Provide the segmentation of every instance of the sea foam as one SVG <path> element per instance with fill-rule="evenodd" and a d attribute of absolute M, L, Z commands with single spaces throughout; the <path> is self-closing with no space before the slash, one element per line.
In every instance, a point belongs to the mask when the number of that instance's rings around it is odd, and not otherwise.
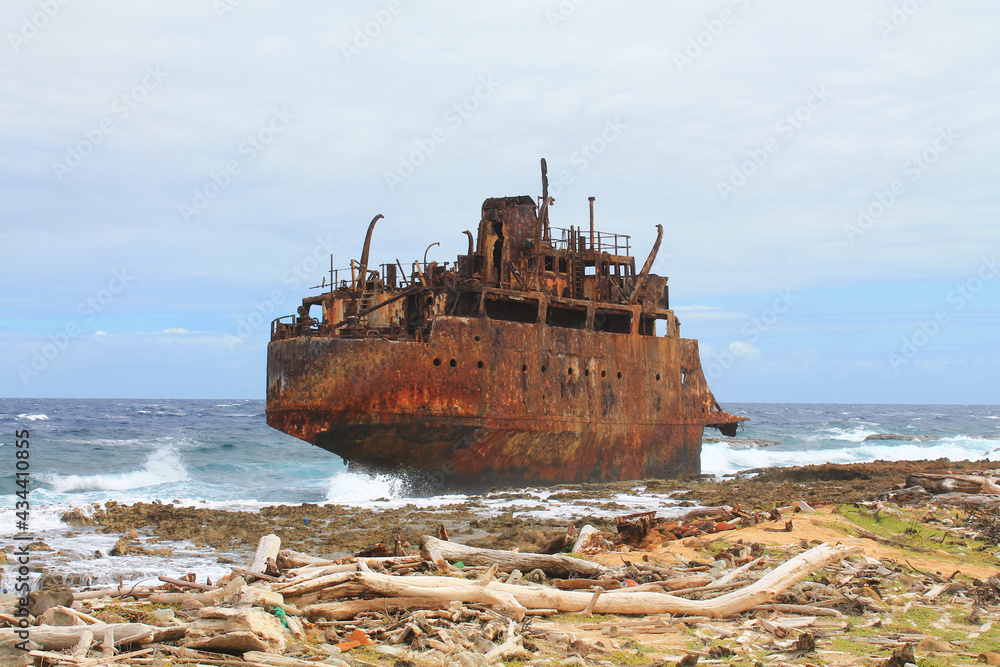
<path fill-rule="evenodd" d="M 371 476 L 365 474 L 346 472 L 341 472 L 330 478 L 326 498 L 326 502 L 338 504 L 358 504 L 373 501 L 379 499 L 394 499 L 399 498 L 403 495 L 406 488 L 406 481 L 399 478 L 384 474 Z"/>
<path fill-rule="evenodd" d="M 979 460 L 1000 461 L 1000 436 L 995 439 L 954 436 L 931 442 L 895 441 L 891 444 L 874 441 L 860 441 L 859 445 L 818 449 L 792 449 L 788 447 L 748 449 L 731 449 L 725 442 L 706 444 L 702 446 L 702 471 L 707 474 L 726 475 L 753 468 L 798 466 L 829 463 L 842 464 L 868 462 L 878 460 L 917 460 L 945 458 L 956 461 L 963 460 Z"/>
<path fill-rule="evenodd" d="M 146 460 L 143 468 L 126 472 L 89 475 L 40 475 L 39 478 L 50 486 L 53 491 L 62 493 L 99 490 L 120 491 L 155 486 L 161 484 L 186 481 L 190 477 L 174 446 L 163 446 L 152 452 Z"/>

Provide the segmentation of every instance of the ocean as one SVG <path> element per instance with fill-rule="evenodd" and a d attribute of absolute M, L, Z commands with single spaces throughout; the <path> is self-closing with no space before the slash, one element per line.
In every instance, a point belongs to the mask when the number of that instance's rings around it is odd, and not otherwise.
<path fill-rule="evenodd" d="M 59 567 L 94 584 L 137 580 L 156 574 L 178 575 L 193 568 L 217 577 L 226 569 L 189 544 L 173 544 L 175 555 L 168 571 L 162 563 L 146 557 L 92 558 L 95 550 L 107 552 L 118 536 L 68 528 L 59 518 L 68 508 L 90 509 L 93 503 L 154 501 L 219 509 L 250 510 L 273 504 L 329 503 L 390 509 L 412 504 L 430 506 L 461 500 L 462 495 L 410 498 L 404 481 L 388 475 L 371 476 L 349 472 L 339 457 L 267 427 L 263 400 L 0 399 L 0 489 L 5 499 L 0 511 L 0 534 L 8 544 L 17 530 L 14 432 L 26 429 L 30 432 L 30 532 L 60 553 Z M 702 472 L 723 476 L 756 467 L 940 458 L 1000 461 L 1000 406 L 948 405 L 748 404 L 723 404 L 726 411 L 750 417 L 735 443 L 706 443 L 702 449 Z M 638 494 L 622 498 L 626 505 L 639 509 L 670 506 L 669 497 Z M 575 504 L 549 503 L 548 517 L 588 511 L 578 500 Z M 883 433 L 935 437 L 931 440 L 864 441 L 866 436 Z M 749 447 L 749 437 L 780 443 L 761 447 Z M 516 511 L 516 507 L 499 501 L 490 505 L 497 511 Z M 546 490 L 533 490 L 536 497 L 545 499 Z M 719 434 L 707 428 L 706 439 Z"/>

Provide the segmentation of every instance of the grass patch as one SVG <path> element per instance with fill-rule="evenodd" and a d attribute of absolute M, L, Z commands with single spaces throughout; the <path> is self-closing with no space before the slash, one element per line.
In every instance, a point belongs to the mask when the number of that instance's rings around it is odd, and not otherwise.
<path fill-rule="evenodd" d="M 611 621 L 618 621 L 622 620 L 619 616 L 607 614 L 594 614 L 591 616 L 579 616 L 566 613 L 558 613 L 548 617 L 549 620 L 561 622 L 580 623 L 597 623 Z"/>
<path fill-rule="evenodd" d="M 982 565 L 993 567 L 997 565 L 998 559 L 991 554 L 983 552 L 991 546 L 980 540 L 961 538 L 936 528 L 930 524 L 922 523 L 912 511 L 906 512 L 902 518 L 881 514 L 876 515 L 865 509 L 850 505 L 838 505 L 838 513 L 852 523 L 879 536 L 909 547 L 917 547 L 931 550 L 934 557 L 943 560 L 953 560 L 957 563 Z M 835 529 L 843 527 L 830 523 L 825 526 Z"/>
<path fill-rule="evenodd" d="M 831 646 L 832 650 L 838 651 L 858 656 L 883 656 L 887 655 L 891 652 L 885 649 L 881 649 L 870 643 L 855 640 L 851 637 L 833 637 L 831 640 Z"/>
<path fill-rule="evenodd" d="M 629 652 L 621 650 L 611 651 L 608 657 L 614 664 L 632 667 L 642 667 L 652 665 L 654 661 L 650 658 L 640 652 Z"/>

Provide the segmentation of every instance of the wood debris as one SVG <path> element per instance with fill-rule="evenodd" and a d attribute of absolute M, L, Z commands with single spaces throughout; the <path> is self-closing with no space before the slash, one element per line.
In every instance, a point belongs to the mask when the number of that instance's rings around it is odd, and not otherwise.
<path fill-rule="evenodd" d="M 561 656 L 559 664 L 648 664 L 623 662 L 623 652 L 641 637 L 688 636 L 700 644 L 660 656 L 662 664 L 726 664 L 743 660 L 765 664 L 854 664 L 830 643 L 836 635 L 865 647 L 885 665 L 906 664 L 914 656 L 967 651 L 970 660 L 992 660 L 974 641 L 999 624 L 1000 572 L 978 580 L 914 566 L 905 561 L 865 556 L 859 539 L 840 544 L 792 544 L 765 549 L 754 543 L 719 544 L 709 551 L 704 536 L 743 527 L 781 526 L 792 512 L 814 512 L 807 504 L 799 503 L 766 511 L 730 507 L 698 508 L 679 518 L 664 519 L 649 511 L 619 518 L 616 535 L 606 535 L 588 525 L 558 537 L 559 545 L 593 554 L 614 550 L 624 558 L 599 562 L 566 554 L 476 548 L 449 541 L 444 529 L 412 546 L 393 535 L 394 549 L 379 544 L 353 557 L 327 559 L 282 549 L 277 535 L 264 536 L 249 567 L 237 567 L 215 584 L 162 576 L 159 584 L 37 596 L 28 632 L 27 663 L 90 667 L 111 663 L 160 667 L 167 662 L 256 667 L 356 667 L 426 665 L 486 667 L 510 660 L 556 666 L 544 656 Z M 712 556 L 703 563 L 674 553 L 674 562 L 645 559 L 632 563 L 623 546 L 638 548 L 667 537 L 699 543 Z M 963 623 L 969 630 L 946 641 L 927 635 L 927 629 L 894 625 L 891 616 L 932 607 L 944 631 Z M 924 519 L 939 522 L 942 533 L 955 539 L 991 538 L 996 545 L 997 516 L 962 526 L 929 512 Z M 909 517 L 886 495 L 861 507 L 872 516 L 902 521 Z M 18 617 L 0 612 L 0 647 L 9 658 L 12 642 L 21 641 Z M 906 547 L 877 535 L 879 546 Z"/>

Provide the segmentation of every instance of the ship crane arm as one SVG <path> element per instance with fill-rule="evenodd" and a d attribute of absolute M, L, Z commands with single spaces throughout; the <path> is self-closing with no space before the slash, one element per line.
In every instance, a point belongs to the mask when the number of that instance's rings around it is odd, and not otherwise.
<path fill-rule="evenodd" d="M 657 238 L 643 266 L 628 300 L 630 304 L 636 303 L 639 294 L 651 269 L 657 255 L 662 240 L 663 232 L 663 226 L 657 223 Z"/>

